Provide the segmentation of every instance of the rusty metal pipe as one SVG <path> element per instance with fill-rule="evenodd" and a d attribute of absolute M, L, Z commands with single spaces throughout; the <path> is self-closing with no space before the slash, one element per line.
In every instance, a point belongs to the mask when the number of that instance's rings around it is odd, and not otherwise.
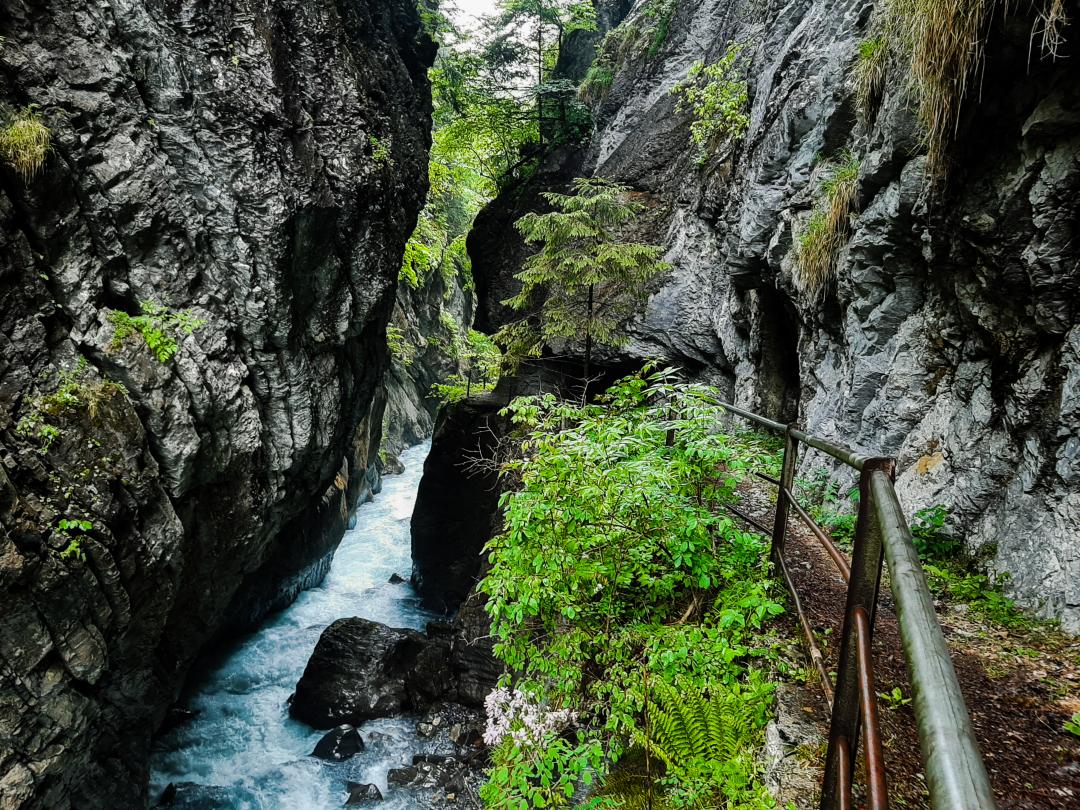
<path fill-rule="evenodd" d="M 789 490 L 784 489 L 789 502 L 796 512 L 824 547 L 838 569 L 845 582 L 849 582 L 851 574 L 849 565 L 843 554 L 823 531 L 813 520 L 797 501 Z"/>
<path fill-rule="evenodd" d="M 792 599 L 805 640 L 808 647 L 811 660 L 817 670 L 821 680 L 824 695 L 830 714 L 833 706 L 833 689 L 829 673 L 825 663 L 823 655 L 814 637 L 812 628 L 802 606 L 801 602 L 784 560 L 781 556 L 776 562 L 779 567 L 788 591 Z"/>
<path fill-rule="evenodd" d="M 886 810 L 889 806 L 875 689 L 871 643 L 871 630 L 869 616 L 866 610 L 860 606 L 853 611 L 855 625 L 859 688 L 864 740 L 864 753 L 869 807 L 873 810 Z"/>
<path fill-rule="evenodd" d="M 838 798 L 837 806 L 839 810 L 852 810 L 853 803 L 851 777 L 852 770 L 851 761 L 851 754 L 847 738 L 840 735 L 836 740 L 837 766 L 839 771 L 837 784 Z"/>

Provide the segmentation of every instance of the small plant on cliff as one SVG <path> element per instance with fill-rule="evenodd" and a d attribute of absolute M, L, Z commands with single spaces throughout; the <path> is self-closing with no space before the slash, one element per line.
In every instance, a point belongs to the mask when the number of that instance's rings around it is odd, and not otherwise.
<path fill-rule="evenodd" d="M 17 422 L 16 431 L 19 435 L 38 440 L 41 454 L 46 454 L 62 434 L 61 428 L 55 423 L 63 418 L 75 416 L 84 412 L 92 419 L 96 419 L 100 411 L 112 397 L 123 390 L 120 384 L 107 379 L 93 380 L 88 379 L 89 365 L 84 357 L 80 357 L 73 368 L 59 371 L 59 379 L 56 389 L 49 393 L 38 396 L 31 400 L 29 411 Z"/>
<path fill-rule="evenodd" d="M 136 316 L 117 310 L 111 311 L 108 316 L 109 321 L 114 325 L 114 331 L 109 345 L 109 349 L 117 352 L 126 340 L 136 335 L 140 335 L 147 346 L 159 362 L 166 363 L 175 355 L 179 347 L 176 335 L 188 335 L 206 325 L 206 321 L 195 318 L 187 309 L 173 313 L 155 301 L 141 301 L 140 306 L 141 314 Z"/>
<path fill-rule="evenodd" d="M 884 88 L 889 51 L 885 34 L 877 34 L 861 41 L 858 46 L 854 70 L 854 84 L 857 105 L 865 120 L 869 121 L 879 105 Z"/>
<path fill-rule="evenodd" d="M 392 360 L 404 368 L 410 367 L 416 356 L 416 347 L 408 341 L 403 331 L 398 326 L 388 325 L 386 329 L 386 339 Z"/>
<path fill-rule="evenodd" d="M 718 61 L 708 66 L 699 61 L 691 67 L 685 80 L 674 87 L 671 92 L 679 97 L 678 110 L 692 112 L 691 137 L 698 150 L 698 163 L 703 163 L 711 152 L 715 151 L 723 140 L 737 141 L 744 136 L 750 122 L 746 109 L 748 102 L 748 88 L 739 63 L 744 45 L 732 43 Z"/>
<path fill-rule="evenodd" d="M 86 556 L 81 546 L 81 535 L 92 531 L 94 527 L 90 520 L 65 518 L 58 521 L 57 528 L 57 533 L 68 542 L 65 548 L 58 552 L 58 557 L 62 560 L 73 560 L 81 562 L 86 562 Z"/>
<path fill-rule="evenodd" d="M 850 217 L 858 189 L 858 176 L 861 164 L 859 157 L 847 151 L 838 161 L 826 164 L 823 170 L 822 199 L 802 228 L 796 239 L 795 266 L 797 271 L 794 280 L 799 291 L 809 300 L 816 301 L 824 295 L 834 271 L 837 254 L 844 244 L 850 231 Z"/>
<path fill-rule="evenodd" d="M 51 132 L 41 121 L 35 107 L 31 105 L 16 113 L 12 120 L 0 132 L 0 154 L 9 165 L 26 181 L 31 180 L 42 167 L 51 148 Z"/>
<path fill-rule="evenodd" d="M 618 233 L 644 209 L 642 204 L 631 199 L 629 188 L 601 178 L 578 178 L 572 184 L 572 194 L 546 193 L 542 196 L 556 209 L 547 214 L 529 213 L 515 223 L 527 243 L 540 245 L 539 250 L 525 261 L 522 271 L 515 276 L 523 283 L 519 294 L 503 302 L 515 310 L 531 312 L 528 317 L 502 328 L 495 338 L 513 359 L 540 355 L 544 345 L 554 339 L 584 340 L 584 379 L 590 376 L 593 343 L 620 346 L 626 339 L 621 326 L 641 308 L 648 296 L 647 283 L 671 267 L 661 259 L 662 247 L 622 240 Z"/>
<path fill-rule="evenodd" d="M 376 165 L 383 167 L 392 168 L 394 164 L 391 154 L 389 143 L 382 140 L 373 134 L 370 134 L 368 139 L 372 152 L 371 156 Z"/>

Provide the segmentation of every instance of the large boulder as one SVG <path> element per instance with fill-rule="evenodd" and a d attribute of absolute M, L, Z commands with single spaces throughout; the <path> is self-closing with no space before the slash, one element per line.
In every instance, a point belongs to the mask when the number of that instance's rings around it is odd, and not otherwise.
<path fill-rule="evenodd" d="M 449 662 L 450 644 L 446 638 L 431 638 L 412 630 L 391 628 L 365 619 L 349 618 L 336 621 L 323 633 L 298 684 L 290 705 L 291 716 L 317 728 L 330 728 L 346 723 L 355 725 L 374 718 L 390 716 L 409 710 L 420 710 L 450 693 L 453 683 Z"/>

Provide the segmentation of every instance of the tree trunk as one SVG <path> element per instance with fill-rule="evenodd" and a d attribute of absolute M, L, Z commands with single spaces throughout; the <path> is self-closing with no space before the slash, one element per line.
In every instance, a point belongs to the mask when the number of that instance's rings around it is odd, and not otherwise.
<path fill-rule="evenodd" d="M 590 284 L 588 288 L 587 316 L 585 340 L 584 375 L 584 384 L 587 391 L 591 369 L 591 358 L 592 346 L 591 323 L 593 314 L 594 298 L 594 285 Z"/>

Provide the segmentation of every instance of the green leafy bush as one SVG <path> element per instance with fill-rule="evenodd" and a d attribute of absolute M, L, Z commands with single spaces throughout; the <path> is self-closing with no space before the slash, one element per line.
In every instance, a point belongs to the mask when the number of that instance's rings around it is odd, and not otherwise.
<path fill-rule="evenodd" d="M 707 66 L 699 60 L 690 69 L 685 80 L 674 87 L 671 92 L 679 97 L 678 110 L 692 113 L 691 137 L 699 152 L 699 163 L 704 162 L 723 140 L 739 140 L 745 135 L 750 123 L 746 110 L 748 102 L 748 87 L 739 62 L 744 45 L 732 43 L 717 62 Z"/>
<path fill-rule="evenodd" d="M 738 693 L 738 683 L 765 685 L 752 671 L 777 657 L 765 634 L 770 619 L 783 610 L 768 572 L 766 539 L 743 531 L 717 508 L 733 501 L 745 471 L 758 460 L 737 437 L 716 431 L 723 413 L 711 388 L 673 382 L 667 373 L 623 379 L 598 404 L 567 404 L 549 395 L 517 399 L 506 412 L 522 432 L 522 456 L 507 463 L 504 475 L 515 485 L 501 498 L 505 530 L 487 545 L 491 568 L 480 589 L 487 595 L 496 655 L 513 675 L 515 686 L 549 709 L 571 711 L 579 720 L 580 744 L 601 743 L 608 764 L 642 734 L 646 695 L 662 682 L 715 694 L 723 687 Z M 518 758 L 500 778 L 508 806 L 528 806 L 523 787 L 545 777 L 531 760 Z M 681 783 L 677 773 L 666 787 L 676 797 Z"/>
<path fill-rule="evenodd" d="M 195 318 L 188 310 L 172 312 L 154 301 L 141 301 L 140 306 L 141 314 L 136 316 L 117 310 L 109 312 L 108 318 L 115 328 L 109 346 L 110 350 L 115 351 L 119 350 L 124 341 L 136 335 L 141 336 L 146 346 L 160 363 L 166 363 L 175 355 L 179 347 L 176 334 L 188 335 L 206 325 L 206 321 Z"/>
<path fill-rule="evenodd" d="M 81 546 L 81 535 L 92 531 L 94 527 L 90 520 L 65 518 L 58 521 L 57 528 L 57 533 L 68 541 L 67 546 L 58 553 L 58 557 L 62 560 L 71 560 L 81 562 L 86 562 L 86 556 Z M 80 534 L 72 534 L 76 532 Z"/>
<path fill-rule="evenodd" d="M 415 345 L 409 342 L 404 333 L 400 328 L 391 324 L 386 327 L 386 335 L 387 343 L 392 359 L 403 367 L 409 367 L 415 359 L 417 350 Z"/>
<path fill-rule="evenodd" d="M 392 168 L 394 164 L 391 154 L 389 142 L 383 140 L 371 133 L 368 139 L 372 152 L 371 156 L 376 165 L 383 167 Z"/>
<path fill-rule="evenodd" d="M 41 121 L 36 109 L 31 105 L 17 112 L 6 126 L 0 130 L 0 154 L 25 181 L 31 180 L 42 167 L 51 148 L 51 132 Z"/>

